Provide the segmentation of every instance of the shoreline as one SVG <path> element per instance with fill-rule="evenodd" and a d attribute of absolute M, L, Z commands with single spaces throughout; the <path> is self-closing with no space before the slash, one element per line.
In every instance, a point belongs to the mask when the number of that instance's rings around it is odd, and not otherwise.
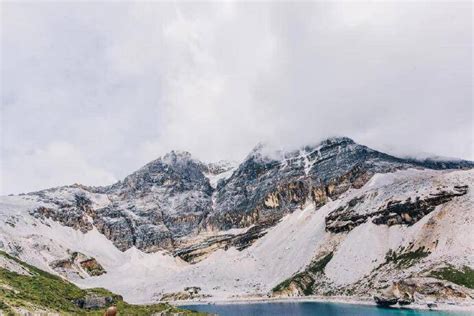
<path fill-rule="evenodd" d="M 207 305 L 220 305 L 243 304 L 254 304 L 277 303 L 298 303 L 307 302 L 330 303 L 334 303 L 354 305 L 360 305 L 377 306 L 377 305 L 372 298 L 366 298 L 362 297 L 358 298 L 333 296 L 334 297 L 316 296 L 308 296 L 304 297 L 278 297 L 274 298 L 268 297 L 252 297 L 244 298 L 222 299 L 211 299 L 179 301 L 169 301 L 168 303 L 178 306 Z M 434 302 L 437 306 L 434 308 L 430 308 L 426 305 L 432 302 L 427 302 L 423 304 L 412 304 L 404 306 L 395 305 L 388 308 L 396 309 L 411 310 L 409 309 L 418 310 L 449 311 L 456 312 L 474 312 L 474 304 L 464 305 L 457 305 L 446 303 L 440 303 Z"/>

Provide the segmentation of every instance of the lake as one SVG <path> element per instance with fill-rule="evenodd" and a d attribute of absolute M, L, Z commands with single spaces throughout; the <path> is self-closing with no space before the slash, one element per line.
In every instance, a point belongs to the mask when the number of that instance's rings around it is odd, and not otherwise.
<path fill-rule="evenodd" d="M 231 304 L 215 304 L 197 305 L 179 306 L 183 308 L 197 311 L 213 313 L 223 316 L 266 316 L 283 315 L 306 316 L 310 315 L 333 316 L 337 315 L 364 316 L 403 316 L 407 315 L 416 316 L 439 316 L 443 315 L 462 316 L 473 315 L 473 313 L 467 312 L 456 312 L 436 311 L 389 308 L 380 308 L 376 306 L 365 305 L 345 304 L 318 302 L 273 302 L 271 303 Z"/>

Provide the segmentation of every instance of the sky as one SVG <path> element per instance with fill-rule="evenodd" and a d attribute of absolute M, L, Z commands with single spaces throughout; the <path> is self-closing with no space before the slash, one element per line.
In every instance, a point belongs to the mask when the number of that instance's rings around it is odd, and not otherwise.
<path fill-rule="evenodd" d="M 393 154 L 415 156 L 436 155 L 474 160 L 474 125 L 472 79 L 472 3 L 448 1 L 348 2 L 186 2 L 23 2 L 1 2 L 1 25 L 0 194 L 21 193 L 67 184 L 105 185 L 121 179 L 146 163 L 174 149 L 190 151 L 196 158 L 206 161 L 225 159 L 240 161 L 259 141 L 285 148 L 311 144 L 332 136 L 347 136 L 370 147 Z"/>

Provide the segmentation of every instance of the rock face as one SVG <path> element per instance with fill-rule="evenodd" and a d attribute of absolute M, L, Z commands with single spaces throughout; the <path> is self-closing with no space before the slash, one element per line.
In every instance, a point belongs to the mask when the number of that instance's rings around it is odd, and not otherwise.
<path fill-rule="evenodd" d="M 389 306 L 397 304 L 404 306 L 413 303 L 418 298 L 422 297 L 426 299 L 439 301 L 472 298 L 473 292 L 465 288 L 452 283 L 437 279 L 424 277 L 419 277 L 417 278 L 408 278 L 395 282 L 390 286 L 382 291 L 377 295 L 374 296 L 374 301 L 381 306 Z"/>
<path fill-rule="evenodd" d="M 317 146 L 308 146 L 296 151 L 275 153 L 268 155 L 262 145 L 256 147 L 240 165 L 232 175 L 215 193 L 215 202 L 214 210 L 206 219 L 205 223 L 208 227 L 222 229 L 244 227 L 268 220 L 277 220 L 308 202 L 313 203 L 318 207 L 323 205 L 330 199 L 335 199 L 350 188 L 360 188 L 376 173 L 384 173 L 407 168 L 421 168 L 426 167 L 423 162 L 405 160 L 384 154 L 355 143 L 350 138 L 335 138 L 326 140 Z M 431 164 L 428 166 L 439 168 L 445 165 Z M 467 165 L 461 164 L 455 166 L 462 167 Z"/>
<path fill-rule="evenodd" d="M 78 299 L 74 302 L 79 308 L 88 309 L 97 309 L 106 307 L 117 302 L 118 301 L 122 300 L 122 297 L 117 295 L 111 296 L 107 296 L 96 294 L 90 294 L 92 295 L 88 295 L 83 298 Z"/>
<path fill-rule="evenodd" d="M 207 238 L 199 242 L 195 242 L 189 246 L 183 246 L 174 252 L 174 255 L 179 257 L 190 263 L 196 263 L 207 257 L 209 254 L 218 249 L 222 249 L 226 250 L 230 247 L 234 247 L 239 251 L 243 250 L 252 245 L 255 240 L 265 235 L 267 228 L 271 227 L 274 223 L 269 222 L 267 223 L 263 223 L 252 227 L 243 233 L 231 234 L 223 234 Z"/>
<path fill-rule="evenodd" d="M 226 162 L 206 164 L 195 159 L 187 152 L 172 152 L 146 165 L 123 180 L 106 187 L 88 187 L 77 185 L 46 190 L 28 194 L 41 202 L 41 206 L 32 209 L 30 214 L 42 220 L 50 219 L 82 232 L 87 232 L 95 228 L 113 242 L 117 248 L 123 251 L 135 247 L 146 252 L 168 251 L 190 262 L 196 262 L 204 258 L 212 251 L 232 247 L 243 250 L 263 235 L 267 229 L 277 223 L 284 216 L 310 203 L 318 208 L 335 199 L 351 188 L 361 188 L 375 174 L 410 168 L 472 168 L 474 163 L 464 161 L 452 162 L 404 160 L 379 152 L 358 144 L 348 138 L 331 138 L 315 146 L 308 146 L 290 152 L 271 152 L 263 145 L 257 146 L 237 168 Z M 329 215 L 326 221 L 326 229 L 331 232 L 346 232 L 370 219 L 378 225 L 413 224 L 440 204 L 465 193 L 467 189 L 462 182 L 459 187 L 439 192 L 433 192 L 433 196 L 417 198 L 409 201 L 392 201 L 383 209 L 368 213 L 358 212 L 356 200 Z M 245 232 L 225 234 L 218 233 L 231 229 L 250 229 Z"/>
<path fill-rule="evenodd" d="M 161 301 L 175 301 L 186 300 L 201 299 L 206 297 L 206 295 L 204 295 L 200 294 L 201 288 L 199 287 L 194 286 L 192 287 L 185 287 L 183 291 L 171 293 L 167 293 L 162 296 Z"/>
<path fill-rule="evenodd" d="M 50 267 L 58 273 L 68 278 L 73 279 L 77 276 L 81 278 L 92 276 L 99 276 L 106 273 L 105 269 L 102 266 L 95 258 L 87 256 L 79 252 L 72 252 L 69 257 L 64 259 L 56 260 L 50 263 Z"/>
<path fill-rule="evenodd" d="M 93 226 L 91 222 L 88 218 L 88 215 L 93 215 L 93 210 L 91 207 L 91 202 L 83 192 L 74 195 L 72 201 L 67 201 L 51 198 L 48 193 L 52 190 L 47 191 L 41 191 L 37 193 L 41 200 L 46 201 L 52 204 L 52 207 L 39 207 L 33 210 L 30 214 L 39 218 L 49 218 L 55 221 L 57 221 L 66 226 L 79 230 L 84 233 L 88 231 L 92 230 Z"/>
<path fill-rule="evenodd" d="M 387 307 L 397 304 L 399 300 L 397 297 L 376 296 L 375 296 L 374 295 L 374 300 L 378 306 Z"/>
<path fill-rule="evenodd" d="M 436 206 L 449 202 L 455 197 L 467 194 L 468 189 L 468 185 L 458 185 L 448 191 L 444 190 L 432 193 L 426 197 L 417 196 L 413 202 L 410 197 L 406 201 L 390 200 L 387 204 L 376 211 L 372 212 L 358 212 L 356 206 L 364 201 L 364 196 L 359 197 L 352 200 L 346 205 L 335 210 L 326 217 L 326 230 L 334 233 L 345 232 L 349 231 L 370 219 L 377 225 L 412 225 L 434 210 Z"/>

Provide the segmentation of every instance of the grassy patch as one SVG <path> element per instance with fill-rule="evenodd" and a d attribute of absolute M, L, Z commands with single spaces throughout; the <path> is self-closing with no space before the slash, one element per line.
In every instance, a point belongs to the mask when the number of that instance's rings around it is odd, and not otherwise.
<path fill-rule="evenodd" d="M 205 315 L 188 311 L 180 310 L 168 304 L 140 305 L 132 305 L 124 302 L 122 298 L 105 289 L 97 288 L 84 290 L 61 278 L 36 268 L 23 262 L 18 259 L 0 251 L 0 255 L 15 261 L 30 271 L 31 275 L 22 275 L 0 268 L 0 284 L 5 285 L 0 288 L 0 310 L 7 314 L 16 308 L 23 308 L 27 310 L 33 311 L 37 309 L 50 311 L 59 313 L 63 315 L 103 315 L 105 308 L 94 310 L 82 309 L 75 302 L 86 297 L 91 295 L 108 297 L 112 298 L 111 304 L 116 305 L 121 315 L 149 315 L 163 311 L 175 312 L 180 311 L 184 313 L 183 315 Z"/>
<path fill-rule="evenodd" d="M 271 290 L 273 292 L 279 292 L 283 290 L 288 288 L 291 283 L 298 274 L 294 276 L 287 279 L 280 283 Z"/>
<path fill-rule="evenodd" d="M 0 311 L 6 314 L 7 315 L 13 315 L 13 311 L 11 309 L 7 304 L 0 300 Z"/>
<path fill-rule="evenodd" d="M 456 268 L 452 266 L 448 266 L 431 272 L 430 275 L 436 278 L 445 280 L 474 290 L 474 270 L 469 267 L 465 266 L 460 269 L 456 269 Z"/>
<path fill-rule="evenodd" d="M 272 292 L 280 292 L 285 290 L 289 288 L 290 284 L 294 283 L 296 286 L 302 290 L 304 295 L 311 295 L 312 293 L 312 287 L 314 284 L 314 279 L 308 272 L 304 271 L 305 272 L 300 272 L 282 282 L 272 289 Z"/>
<path fill-rule="evenodd" d="M 301 289 L 304 295 L 309 295 L 313 294 L 313 286 L 315 282 L 313 275 L 320 273 L 324 273 L 324 269 L 329 262 L 333 256 L 332 252 L 319 260 L 311 263 L 305 271 L 298 273 L 282 282 L 272 289 L 272 292 L 280 292 L 288 288 L 291 283 L 296 283 L 297 287 Z"/>
<path fill-rule="evenodd" d="M 330 261 L 333 257 L 333 252 L 330 253 L 319 260 L 310 264 L 308 270 L 309 271 L 315 274 L 320 272 L 323 273 L 326 266 Z"/>
<path fill-rule="evenodd" d="M 387 253 L 386 258 L 385 256 L 386 262 L 384 263 L 394 263 L 397 268 L 406 268 L 411 266 L 415 263 L 423 258 L 427 257 L 431 252 L 429 251 L 425 251 L 425 247 L 421 247 L 414 251 L 404 252 L 397 253 L 391 250 Z"/>

